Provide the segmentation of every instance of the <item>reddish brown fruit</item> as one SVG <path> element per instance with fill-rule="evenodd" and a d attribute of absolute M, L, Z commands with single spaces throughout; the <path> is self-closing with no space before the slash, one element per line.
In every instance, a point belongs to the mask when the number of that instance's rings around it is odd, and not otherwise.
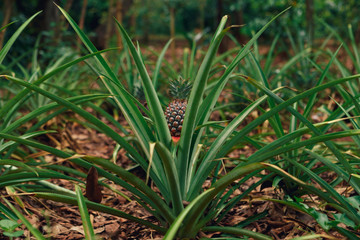
<path fill-rule="evenodd" d="M 169 129 L 172 137 L 180 137 L 182 126 L 184 120 L 186 107 L 187 105 L 187 101 L 185 100 L 180 100 L 176 99 L 171 102 L 170 102 L 168 107 L 166 109 L 165 113 Z"/>

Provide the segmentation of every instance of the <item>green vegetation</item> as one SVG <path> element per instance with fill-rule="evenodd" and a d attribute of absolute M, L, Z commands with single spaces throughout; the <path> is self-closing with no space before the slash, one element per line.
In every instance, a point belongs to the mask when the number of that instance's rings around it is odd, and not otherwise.
<path fill-rule="evenodd" d="M 89 210 L 105 213 L 132 221 L 162 235 L 164 239 L 194 239 L 217 231 L 223 239 L 229 236 L 257 239 L 271 239 L 273 237 L 245 228 L 250 224 L 267 215 L 265 211 L 233 226 L 223 224 L 231 211 L 242 202 L 246 202 L 254 189 L 270 187 L 282 193 L 276 198 L 265 197 L 261 200 L 280 204 L 304 213 L 316 220 L 323 232 L 305 231 L 301 239 L 312 239 L 337 234 L 350 239 L 359 239 L 360 213 L 360 172 L 358 167 L 360 156 L 360 73 L 359 48 L 351 26 L 346 30 L 350 40 L 343 39 L 340 31 L 329 24 L 326 18 L 319 21 L 329 36 L 325 39 L 315 35 L 313 41 L 325 41 L 318 46 L 302 35 L 289 30 L 301 22 L 284 23 L 299 9 L 286 7 L 280 0 L 271 10 L 273 17 L 262 24 L 253 26 L 244 45 L 230 31 L 239 27 L 227 26 L 228 16 L 222 16 L 208 44 L 199 40 L 205 35 L 187 35 L 190 45 L 181 50 L 182 56 L 175 59 L 165 56 L 173 40 L 163 44 L 161 50 L 140 48 L 139 43 L 134 42 L 120 21 L 114 20 L 122 42 L 122 48 L 109 48 L 99 51 L 83 28 L 72 17 L 71 13 L 56 5 L 59 11 L 81 42 L 83 49 L 78 51 L 70 48 L 60 54 L 39 59 L 40 41 L 31 50 L 31 68 L 24 66 L 25 57 L 11 57 L 10 53 L 20 36 L 41 13 L 37 13 L 22 23 L 6 42 L 0 52 L 1 75 L 0 80 L 0 187 L 3 196 L 0 201 L 0 227 L 4 235 L 14 237 L 22 235 L 25 228 L 37 239 L 47 239 L 51 234 L 33 226 L 28 219 L 31 214 L 24 203 L 30 198 L 52 200 L 56 202 L 78 206 L 83 226 L 85 239 L 97 239 Z M 173 142 L 164 111 L 171 98 L 168 93 L 169 80 L 182 75 L 191 86 L 183 121 L 180 139 Z M 76 146 L 62 146 L 61 139 L 70 124 L 98 132 L 96 137 L 110 139 L 116 145 L 108 159 L 77 150 Z M 101 202 L 100 186 L 112 194 L 136 203 L 155 220 L 139 217 Z M 116 160 L 120 155 L 131 160 L 131 169 Z M 225 36 L 233 42 L 228 49 L 220 49 Z M 251 179 L 257 179 L 250 187 L 237 193 L 244 184 Z M 176 8 L 181 1 L 165 1 L 169 9 Z M 280 59 L 284 44 L 291 46 L 285 57 Z M 265 34 L 272 40 L 265 44 L 259 41 Z M 339 42 L 335 49 L 329 48 L 329 41 Z M 240 9 L 243 5 L 229 4 L 230 9 Z M 286 24 L 288 31 L 275 30 Z M 341 60 L 348 55 L 350 65 Z M 114 188 L 113 184 L 121 186 L 122 192 Z M 69 183 L 65 188 L 57 180 Z M 273 24 L 278 27 L 268 33 Z M 244 0 L 244 4 L 258 5 Z M 140 174 L 133 172 L 134 168 L 139 169 Z M 238 152 L 247 148 L 246 154 Z M 269 51 L 261 51 L 266 45 Z"/>
<path fill-rule="evenodd" d="M 20 224 L 12 220 L 4 219 L 2 220 L 0 220 L 0 227 L 3 231 L 3 234 L 11 239 L 15 238 L 13 237 L 18 237 L 22 235 L 23 235 L 24 231 L 23 230 L 15 231 L 14 230 L 22 224 Z"/>

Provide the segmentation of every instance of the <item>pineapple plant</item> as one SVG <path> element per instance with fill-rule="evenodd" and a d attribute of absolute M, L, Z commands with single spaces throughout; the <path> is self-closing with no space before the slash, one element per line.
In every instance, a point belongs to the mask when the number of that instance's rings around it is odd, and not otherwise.
<path fill-rule="evenodd" d="M 167 122 L 172 138 L 175 143 L 179 141 L 181 133 L 183 121 L 184 121 L 186 106 L 187 108 L 187 98 L 190 92 L 192 85 L 188 80 L 184 79 L 180 76 L 178 78 L 170 81 L 170 85 L 169 90 L 172 99 L 166 109 L 165 114 Z"/>

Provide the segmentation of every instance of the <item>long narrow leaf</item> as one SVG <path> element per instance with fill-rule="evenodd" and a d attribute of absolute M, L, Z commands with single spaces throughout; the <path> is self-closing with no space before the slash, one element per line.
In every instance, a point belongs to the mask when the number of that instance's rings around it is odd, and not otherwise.
<path fill-rule="evenodd" d="M 38 85 L 42 83 L 46 80 L 72 66 L 76 64 L 89 58 L 107 51 L 111 50 L 113 49 L 107 49 L 105 50 L 104 50 L 92 53 L 74 60 L 70 62 L 65 64 L 58 68 L 50 72 L 33 82 L 34 85 Z M 28 89 L 23 89 L 22 91 L 18 93 L 15 97 L 6 102 L 2 108 L 0 108 L 0 119 L 2 119 L 10 110 L 15 105 L 31 91 Z"/>
<path fill-rule="evenodd" d="M 14 135 L 4 134 L 0 133 L 0 138 L 3 138 L 15 141 L 21 144 L 27 145 L 32 147 L 37 148 L 55 155 L 62 158 L 66 158 L 82 167 L 84 167 L 88 169 L 93 166 L 93 165 L 78 157 L 76 158 L 70 154 L 44 144 L 39 143 L 13 136 Z M 115 176 L 107 172 L 100 168 L 97 168 L 99 174 L 116 183 L 122 186 L 137 196 L 145 201 L 155 209 L 157 209 L 161 214 L 163 210 L 157 208 L 157 205 L 162 205 L 165 211 L 169 212 L 170 217 L 171 213 L 166 204 L 164 204 L 162 199 L 158 197 L 155 193 L 151 192 L 149 193 L 153 195 L 153 199 L 157 198 L 154 204 L 147 195 L 145 195 L 136 188 L 132 187 L 131 185 Z M 125 172 L 125 176 L 127 176 L 127 180 L 134 185 L 136 185 L 131 181 L 140 181 L 132 174 L 123 169 L 120 170 Z M 20 176 L 15 177 L 14 174 L 7 176 L 4 178 L 15 178 L 12 181 L 16 183 L 25 181 L 27 180 Z M 98 161 L 102 161 L 109 162 L 108 160 L 100 159 L 93 157 L 89 157 L 83 156 L 89 160 L 98 159 Z M 43 178 L 31 178 L 26 181 L 35 181 L 45 179 Z M 55 175 L 53 173 L 49 175 L 43 176 L 46 178 L 50 178 Z M 113 164 L 110 168 L 112 170 L 114 167 L 121 168 Z M 60 178 L 71 178 L 68 176 L 63 176 Z M 78 178 L 73 180 L 78 181 Z M 33 173 L 26 173 L 34 175 Z M 172 217 L 168 220 L 171 221 Z M 3 176 L 0 176 L 0 180 Z"/>
<path fill-rule="evenodd" d="M 170 193 L 172 196 L 172 200 L 176 216 L 177 215 L 183 210 L 183 205 L 180 190 L 178 179 L 178 174 L 177 169 L 176 169 L 174 160 L 169 151 L 163 144 L 159 142 L 160 143 L 156 143 L 155 148 L 159 154 L 159 155 L 163 162 L 165 171 L 166 171 L 166 175 L 169 185 L 170 189 Z"/>
<path fill-rule="evenodd" d="M 111 69 L 105 60 L 101 55 L 96 55 L 95 59 L 96 59 L 99 64 L 98 65 L 104 72 L 106 79 L 102 80 L 112 95 L 116 96 L 114 99 L 122 111 L 129 124 L 132 128 L 134 132 L 139 138 L 139 139 L 147 156 L 149 153 L 145 151 L 149 150 L 148 142 L 155 140 L 147 124 L 143 118 L 139 110 L 135 104 L 131 101 L 129 101 L 130 97 L 129 96 L 130 94 L 125 90 L 123 86 L 117 78 L 115 74 Z M 59 6 L 57 6 L 73 28 L 86 47 L 90 53 L 98 52 L 96 48 L 67 12 Z M 107 78 L 110 81 L 105 81 Z"/>
<path fill-rule="evenodd" d="M 186 177 L 188 174 L 188 166 L 189 162 L 191 141 L 189 141 L 192 137 L 195 127 L 195 121 L 203 97 L 203 93 L 207 82 L 207 78 L 209 74 L 211 65 L 221 41 L 227 31 L 223 29 L 227 20 L 227 16 L 224 16 L 221 21 L 213 38 L 208 51 L 203 61 L 197 74 L 193 84 L 193 88 L 190 94 L 189 100 L 186 111 L 179 146 L 180 150 L 176 164 L 178 168 L 179 174 L 179 178 L 181 191 L 184 196 L 185 194 Z"/>
<path fill-rule="evenodd" d="M 213 167 L 217 163 L 213 160 L 216 159 L 216 155 L 219 151 L 222 146 L 226 141 L 227 139 L 233 132 L 242 121 L 244 121 L 246 117 L 264 101 L 267 99 L 263 96 L 253 103 L 244 109 L 219 135 L 212 144 L 201 163 L 195 175 L 194 179 L 191 179 L 191 185 L 189 181 L 189 186 L 188 199 L 193 199 L 197 195 L 201 188 L 205 179 L 206 179 Z"/>
<path fill-rule="evenodd" d="M 96 239 L 94 231 L 87 208 L 84 196 L 83 196 L 80 188 L 77 184 L 75 187 L 76 195 L 76 197 L 80 213 L 83 225 L 85 235 L 85 239 L 90 240 L 94 240 Z"/>
<path fill-rule="evenodd" d="M 224 146 L 219 153 L 218 156 L 222 156 L 228 152 L 237 142 L 257 126 L 264 122 L 264 121 L 268 119 L 276 113 L 284 109 L 294 103 L 299 101 L 299 100 L 311 95 L 324 89 L 355 79 L 360 77 L 360 74 L 347 77 L 338 79 L 307 90 L 280 104 L 274 108 L 267 112 L 262 115 L 255 120 L 251 122 L 247 125 L 234 137 L 227 143 Z M 336 115 L 332 115 L 332 118 L 326 119 L 330 121 L 334 119 L 338 116 Z"/>
<path fill-rule="evenodd" d="M 329 194 L 330 194 L 339 202 L 340 206 L 348 210 L 348 217 L 356 223 L 357 225 L 360 224 L 360 216 L 357 211 L 349 202 L 345 200 L 345 198 L 341 195 L 332 187 L 324 180 L 312 171 L 301 164 L 297 163 L 297 162 L 290 159 L 291 163 L 296 167 L 300 168 L 322 187 L 327 190 Z"/>
<path fill-rule="evenodd" d="M 174 217 L 169 208 L 159 196 L 139 178 L 120 167 L 112 163 L 112 162 L 101 159 L 95 157 L 91 158 L 87 157 L 86 159 L 99 165 L 115 173 L 125 180 L 129 182 L 135 186 L 138 189 L 144 193 L 150 198 L 153 200 L 154 207 L 156 207 L 159 212 L 165 217 L 168 222 L 172 222 L 174 218 Z"/>
<path fill-rule="evenodd" d="M 336 51 L 331 57 L 330 61 L 322 72 L 322 73 L 317 82 L 315 86 L 317 86 L 321 85 L 325 78 L 330 68 L 330 67 L 335 59 L 336 56 L 340 49 L 341 49 L 342 45 L 340 45 L 338 49 Z M 308 118 L 309 114 L 315 103 L 316 99 L 317 93 L 316 93 L 309 97 L 309 100 L 306 106 L 303 114 L 305 118 Z"/>
<path fill-rule="evenodd" d="M 204 231 L 215 232 L 220 232 L 235 235 L 245 236 L 250 237 L 257 240 L 270 240 L 274 238 L 272 238 L 266 235 L 259 233 L 254 232 L 250 230 L 235 227 L 231 227 L 213 226 L 209 226 L 203 228 Z"/>
<path fill-rule="evenodd" d="M 161 142 L 165 144 L 166 146 L 170 146 L 171 138 L 170 134 L 165 117 L 159 99 L 158 99 L 156 91 L 143 62 L 139 54 L 127 33 L 120 23 L 116 21 L 119 28 L 123 37 L 127 43 L 142 80 L 143 87 L 149 108 L 152 113 L 155 122 L 155 126 L 158 130 L 158 134 Z"/>
<path fill-rule="evenodd" d="M 206 196 L 211 194 L 211 192 L 215 189 L 209 189 L 201 194 L 196 198 L 179 214 L 175 220 L 171 225 L 165 235 L 163 239 L 164 240 L 171 240 L 175 239 L 175 237 L 180 227 L 183 223 L 184 220 L 190 212 L 194 210 L 192 209 Z M 187 233 L 190 234 L 192 233 Z"/>
<path fill-rule="evenodd" d="M 32 20 L 43 11 L 40 11 L 38 12 L 32 16 L 19 27 L 16 31 L 10 38 L 2 48 L 0 51 L 0 64 L 1 64 L 11 47 L 16 40 L 19 36 L 21 33 Z"/>
<path fill-rule="evenodd" d="M 327 142 L 327 141 L 323 143 L 325 143 L 347 170 L 349 173 L 353 172 L 353 170 L 348 162 L 344 157 L 343 155 L 331 141 Z M 292 113 L 295 116 L 305 125 L 310 129 L 312 130 L 315 135 L 320 136 L 322 133 L 308 120 L 301 114 L 293 108 L 289 106 L 285 108 Z M 269 90 L 269 89 L 258 83 L 253 79 L 246 77 L 247 80 L 253 85 L 271 97 L 277 102 L 280 103 L 284 103 L 285 101 L 275 94 Z"/>
<path fill-rule="evenodd" d="M 113 215 L 127 219 L 134 222 L 148 227 L 157 231 L 161 233 L 165 233 L 166 230 L 164 228 L 154 224 L 148 221 L 138 218 L 126 213 L 114 208 L 108 207 L 108 206 L 93 202 L 85 200 L 85 202 L 88 208 L 97 211 L 110 214 Z M 68 203 L 68 204 L 77 205 L 77 201 L 75 197 L 62 195 L 60 194 L 47 193 L 37 192 L 38 193 L 34 193 L 36 198 L 37 197 L 45 199 L 52 200 L 59 202 Z"/>
<path fill-rule="evenodd" d="M 166 51 L 170 45 L 172 43 L 173 39 L 170 39 L 166 44 L 162 50 L 160 54 L 156 63 L 153 75 L 153 84 L 155 89 L 157 89 L 158 85 L 158 81 L 161 65 L 162 62 L 164 58 Z"/>
<path fill-rule="evenodd" d="M 16 129 L 27 122 L 35 118 L 44 113 L 50 112 L 52 110 L 60 106 L 62 106 L 61 105 L 55 102 L 54 102 L 38 108 L 39 109 L 34 109 L 33 111 L 18 119 L 10 124 L 0 132 L 4 133 L 8 133 Z M 75 104 L 81 104 L 91 100 L 102 99 L 108 97 L 108 95 L 100 94 L 93 94 L 89 95 L 85 95 L 72 97 L 66 99 L 66 100 Z M 64 109 L 60 112 L 57 114 L 59 114 L 67 109 L 66 108 L 62 108 Z"/>
<path fill-rule="evenodd" d="M 149 142 L 155 142 L 156 140 L 148 125 L 137 106 L 133 103 L 131 94 L 127 92 L 115 74 L 101 55 L 96 55 L 95 58 L 99 66 L 103 71 L 101 79 L 110 93 L 114 96 L 115 101 L 121 110 L 128 123 L 137 137 L 142 148 L 147 157 L 149 157 Z M 143 64 L 138 52 L 135 49 L 136 55 L 139 59 L 134 60 L 139 62 L 140 69 L 139 70 L 142 77 L 145 77 L 145 84 L 151 85 L 150 89 L 144 89 L 145 91 L 149 91 L 152 97 L 150 110 L 156 112 L 155 121 L 156 127 L 161 129 L 160 138 L 166 145 L 170 144 L 170 134 L 168 130 L 164 115 L 161 111 L 161 107 L 158 103 L 158 99 L 150 81 L 148 82 L 146 69 L 142 68 Z M 65 17 L 84 44 L 87 49 L 92 53 L 97 51 L 96 48 L 67 12 L 59 6 L 57 6 Z M 169 194 L 163 183 L 165 176 L 163 173 L 161 162 L 157 156 L 153 157 L 154 164 L 151 172 L 157 175 L 152 178 L 165 197 Z M 143 169 L 147 169 L 147 165 L 143 162 L 141 165 Z M 152 104 L 156 106 L 156 109 L 152 108 Z"/>
<path fill-rule="evenodd" d="M 16 209 L 6 198 L 2 197 L 3 200 L 17 216 L 27 228 L 32 234 L 36 239 L 42 240 L 46 240 L 46 238 L 41 234 L 39 230 L 34 227 L 26 218 L 23 214 Z"/>
<path fill-rule="evenodd" d="M 145 164 L 142 159 L 142 158 L 136 150 L 125 140 L 110 127 L 95 117 L 91 114 L 65 99 L 61 98 L 34 85 L 20 79 L 15 78 L 10 76 L 7 76 L 8 79 L 13 81 L 30 89 L 36 91 L 41 94 L 72 110 L 82 116 L 90 122 L 106 133 L 108 136 L 112 138 L 123 147 L 135 158 L 141 163 Z"/>

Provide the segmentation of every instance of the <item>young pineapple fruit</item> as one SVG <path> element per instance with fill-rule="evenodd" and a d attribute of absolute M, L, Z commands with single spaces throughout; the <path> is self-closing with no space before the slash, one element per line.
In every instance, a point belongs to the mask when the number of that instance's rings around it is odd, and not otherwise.
<path fill-rule="evenodd" d="M 184 121 L 186 106 L 187 108 L 187 98 L 190 92 L 192 86 L 190 82 L 186 80 L 179 76 L 179 78 L 170 81 L 170 94 L 173 100 L 171 101 L 166 109 L 165 114 L 170 132 L 173 140 L 175 143 L 179 141 L 181 133 L 183 121 Z"/>

